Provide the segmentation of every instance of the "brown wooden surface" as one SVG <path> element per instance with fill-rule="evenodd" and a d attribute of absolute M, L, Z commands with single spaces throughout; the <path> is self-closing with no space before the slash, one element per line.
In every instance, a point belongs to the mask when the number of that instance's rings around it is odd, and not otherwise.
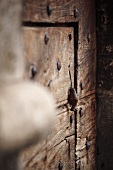
<path fill-rule="evenodd" d="M 41 169 L 39 170 L 52 169 L 50 170 L 58 169 L 59 159 L 62 162 L 64 170 L 65 169 L 70 169 L 74 170 L 75 168 L 75 163 L 73 155 L 75 154 L 75 138 L 74 136 L 67 138 L 67 141 L 65 140 L 60 143 L 54 147 L 49 150 L 48 149 L 47 147 L 43 149 L 43 148 L 39 151 L 41 152 L 36 152 L 36 150 L 39 146 L 32 147 L 32 151 L 30 152 L 28 150 L 24 153 L 25 157 L 22 158 L 26 160 L 26 155 L 25 153 L 27 152 L 28 155 L 28 153 L 32 153 L 31 154 L 30 156 L 27 156 L 29 158 L 30 157 L 30 162 L 28 158 L 28 161 L 24 166 L 25 166 L 25 170 L 30 170 L 38 168 L 38 170 Z M 68 145 L 68 141 L 70 143 Z M 69 149 L 69 145 L 70 144 L 70 147 Z M 45 144 L 44 146 L 46 146 Z"/>
<path fill-rule="evenodd" d="M 78 87 L 78 96 L 79 98 L 77 116 L 77 131 L 76 152 L 77 162 L 76 168 L 79 170 L 79 169 L 84 170 L 95 170 L 96 168 L 95 156 L 96 154 L 96 144 L 95 146 L 96 138 L 96 102 L 95 98 L 96 86 L 96 41 L 95 36 L 96 38 L 95 31 L 95 8 L 94 1 L 86 0 L 88 1 L 80 0 L 79 3 L 80 14 L 79 17 L 79 31 L 78 52 L 78 75 L 77 80 L 78 84 L 77 89 Z M 89 147 L 87 151 L 86 147 L 86 140 L 87 136 L 89 139 Z M 82 87 L 81 89 L 81 85 L 82 83 Z"/>
<path fill-rule="evenodd" d="M 40 1 L 36 0 L 24 0 L 24 12 L 23 17 L 24 25 L 29 26 L 24 28 L 25 52 L 26 57 L 27 61 L 25 77 L 30 78 L 30 65 L 33 64 L 37 67 L 38 73 L 34 79 L 35 81 L 39 81 L 47 87 L 49 84 L 49 89 L 53 94 L 56 99 L 59 107 L 67 103 L 67 99 L 68 89 L 70 85 L 69 68 L 71 73 L 73 87 L 74 85 L 74 75 L 77 71 L 77 88 L 78 96 L 79 100 L 77 108 L 77 113 L 75 115 L 67 110 L 66 106 L 60 107 L 58 115 L 56 119 L 56 123 L 52 133 L 46 141 L 39 145 L 37 145 L 26 150 L 22 156 L 25 168 L 25 170 L 32 170 L 36 169 L 47 170 L 45 169 L 52 170 L 58 169 L 59 160 L 61 160 L 64 166 L 63 170 L 72 170 L 77 169 L 86 170 L 92 170 L 96 169 L 95 154 L 96 146 L 95 148 L 96 132 L 96 111 L 95 107 L 96 79 L 96 61 L 95 18 L 95 6 L 94 1 L 88 0 L 81 0 L 77 1 L 71 0 L 58 1 L 54 0 L 45 1 L 45 0 Z M 59 59 L 63 63 L 60 71 L 57 70 L 57 64 L 56 64 Z M 78 38 L 73 39 L 74 28 L 78 29 Z M 45 33 L 48 33 L 49 40 L 47 44 L 45 44 L 44 39 Z M 75 119 L 71 126 L 69 121 L 71 113 Z M 72 27 L 67 28 L 64 27 L 68 22 L 72 22 Z M 67 145 L 70 143 L 71 150 L 70 151 L 71 156 L 69 159 L 69 147 L 67 151 Z M 50 15 L 48 15 L 47 6 L 49 6 L 52 10 Z M 86 146 L 86 140 L 87 136 L 89 140 L 88 144 L 89 147 L 87 151 Z M 70 42 L 68 36 L 70 32 L 72 35 L 72 39 Z M 63 26 L 63 28 L 59 27 L 54 27 L 60 24 L 65 23 Z M 78 27 L 76 28 L 75 22 L 78 22 Z M 47 22 L 51 26 L 51 23 L 53 23 L 51 27 L 48 27 Z M 70 141 L 66 143 L 65 137 Z M 74 68 L 77 64 L 78 60 L 78 68 Z M 79 111 L 82 107 L 82 111 L 80 114 Z M 39 28 L 36 26 L 44 26 Z M 82 89 L 80 88 L 82 83 Z"/>
<path fill-rule="evenodd" d="M 34 80 L 38 82 L 39 82 L 45 86 L 49 86 L 50 92 L 51 90 L 57 102 L 64 102 L 65 103 L 68 97 L 68 89 L 70 88 L 71 82 L 69 73 L 69 69 L 70 70 L 72 78 L 74 77 L 74 32 L 73 28 L 66 28 L 62 27 L 54 28 L 55 27 L 49 28 L 50 27 L 42 28 L 32 28 L 24 27 L 23 32 L 24 32 L 25 48 L 25 54 L 27 62 L 26 67 L 26 77 L 30 78 L 30 66 L 33 64 L 37 69 L 37 74 Z M 48 44 L 45 44 L 45 34 L 47 34 L 49 38 Z M 57 68 L 57 62 L 60 61 L 61 63 L 61 68 L 59 71 Z M 70 32 L 72 35 L 72 39 L 70 42 L 69 37 Z M 72 81 L 73 85 L 75 81 Z"/>
<path fill-rule="evenodd" d="M 41 1 L 37 0 L 24 0 L 24 9 L 23 20 L 29 22 L 29 21 L 36 22 L 70 22 L 75 21 L 76 18 L 77 20 L 78 14 L 78 1 L 76 0 L 62 0 L 64 1 L 58 0 L 51 0 L 47 1 L 45 0 Z M 47 10 L 47 6 L 49 6 L 51 13 L 49 16 Z"/>
<path fill-rule="evenodd" d="M 28 78 L 31 76 L 30 69 L 30 65 L 35 65 L 37 69 L 37 73 L 33 81 L 36 81 L 48 87 L 48 88 L 53 94 L 58 104 L 56 105 L 60 107 L 58 110 L 58 114 L 56 117 L 55 124 L 51 134 L 49 136 L 44 143 L 35 146 L 31 149 L 24 152 L 23 157 L 25 169 L 35 169 L 37 168 L 43 170 L 48 169 L 58 169 L 59 160 L 61 160 L 65 169 L 75 169 L 75 150 L 74 152 L 75 146 L 75 130 L 74 113 L 71 111 L 69 111 L 69 106 L 64 104 L 68 103 L 67 102 L 68 95 L 68 91 L 71 86 L 71 80 L 74 87 L 74 29 L 70 27 L 70 28 L 61 27 L 33 28 L 23 27 L 23 34 L 25 46 L 26 68 L 25 77 Z M 45 34 L 48 34 L 49 40 L 47 44 L 45 44 Z M 57 63 L 59 60 L 61 63 L 61 68 L 59 71 L 57 68 Z M 72 118 L 74 122 L 70 123 L 70 115 Z M 69 39 L 69 34 L 73 35 L 70 41 Z M 71 74 L 72 80 L 70 79 L 69 70 Z M 33 151 L 38 149 L 40 149 L 39 151 Z M 46 161 L 45 159 L 46 156 Z"/>
<path fill-rule="evenodd" d="M 95 147 L 96 129 L 95 125 L 96 117 L 95 113 L 96 109 L 95 96 L 94 94 L 82 99 L 81 99 L 79 104 L 78 111 L 77 129 L 77 145 L 76 149 L 77 161 L 77 166 L 81 160 L 82 162 L 81 158 L 83 159 L 83 163 L 80 165 L 81 169 L 85 169 L 86 166 L 88 170 L 93 169 L 95 169 Z M 88 136 L 88 143 L 89 147 L 87 150 L 86 141 L 87 141 L 86 139 Z M 85 159 L 85 163 L 84 161 Z"/>

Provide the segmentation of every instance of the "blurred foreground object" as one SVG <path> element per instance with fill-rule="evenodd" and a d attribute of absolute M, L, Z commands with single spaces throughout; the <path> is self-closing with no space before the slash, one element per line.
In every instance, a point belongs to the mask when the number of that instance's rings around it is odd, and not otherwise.
<path fill-rule="evenodd" d="M 24 69 L 25 67 L 23 53 L 23 44 L 21 34 L 21 16 L 22 8 L 20 0 L 11 0 L 7 1 L 1 0 L 0 5 L 0 39 L 1 37 L 0 46 L 0 160 L 0 170 L 6 170 L 19 169 L 16 161 L 16 157 L 11 159 L 14 160 L 14 165 L 10 160 L 8 164 L 8 160 L 11 158 L 11 154 L 14 153 L 18 156 L 17 152 L 30 144 L 34 143 L 36 141 L 41 141 L 45 137 L 46 137 L 53 123 L 55 112 L 55 105 L 54 100 L 47 90 L 39 84 L 23 80 Z M 3 157 L 7 157 L 7 163 L 4 162 Z M 10 154 L 9 158 L 6 156 Z"/>

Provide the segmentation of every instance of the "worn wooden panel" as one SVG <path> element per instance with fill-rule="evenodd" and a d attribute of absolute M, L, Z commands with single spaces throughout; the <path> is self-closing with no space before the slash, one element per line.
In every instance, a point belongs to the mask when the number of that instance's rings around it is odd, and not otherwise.
<path fill-rule="evenodd" d="M 76 157 L 77 158 L 76 165 L 76 169 L 87 170 L 92 170 L 96 169 L 96 163 L 95 152 L 96 144 L 95 146 L 96 136 L 96 108 L 95 110 L 96 104 L 96 95 L 95 97 L 96 89 L 96 36 L 95 31 L 96 33 L 95 26 L 95 6 L 94 1 L 86 0 L 87 1 L 81 0 L 79 2 L 79 7 L 80 11 L 79 16 L 79 31 L 78 52 L 78 82 L 78 86 L 77 88 L 79 100 L 78 106 L 77 119 L 77 126 Z"/>
<path fill-rule="evenodd" d="M 75 168 L 75 163 L 73 155 L 75 155 L 75 140 L 74 142 L 75 137 L 73 136 L 68 138 L 49 150 L 47 147 L 45 150 L 41 150 L 41 152 L 39 153 L 37 152 L 34 157 L 32 157 L 31 161 L 26 163 L 25 168 L 25 170 L 33 170 L 38 168 L 38 170 L 46 170 L 44 169 L 51 170 L 57 170 L 59 165 L 59 162 L 60 160 L 63 165 L 63 169 L 69 170 L 68 169 L 74 170 Z M 32 153 L 33 156 L 33 151 Z M 31 149 L 33 150 L 33 148 Z M 27 152 L 28 154 L 28 151 Z"/>
<path fill-rule="evenodd" d="M 94 2 L 93 2 L 89 0 L 85 1 L 85 2 L 85 4 L 83 0 L 80 1 L 80 7 L 82 6 L 81 10 L 81 14 L 79 17 L 79 32 L 78 51 L 78 93 L 80 98 L 82 98 L 88 95 L 95 93 L 96 87 L 96 36 L 95 31 L 96 33 L 95 26 L 95 13 Z M 81 5 L 84 4 L 83 6 Z"/>
<path fill-rule="evenodd" d="M 79 169 L 86 170 L 95 170 L 96 169 L 95 166 L 95 143 L 93 146 L 93 143 L 90 147 L 90 148 L 87 152 L 85 148 L 84 151 L 87 153 L 83 155 L 85 156 L 83 156 L 79 158 L 78 157 L 77 163 L 76 170 L 81 170 Z"/>
<path fill-rule="evenodd" d="M 79 61 L 78 76 L 79 77 L 78 82 L 78 88 L 79 98 L 83 98 L 84 97 L 95 93 L 96 91 L 96 76 L 95 78 L 96 72 L 96 63 L 95 50 L 91 49 L 93 48 L 85 49 L 83 47 L 84 51 L 85 52 L 81 51 L 81 56 L 83 53 L 84 57 L 83 60 Z"/>
<path fill-rule="evenodd" d="M 65 142 L 68 137 L 76 135 L 75 134 L 75 120 L 73 112 L 68 112 L 64 111 L 66 112 L 59 114 L 56 118 L 53 129 L 52 128 L 52 132 L 47 138 L 45 142 L 44 140 L 42 144 L 39 144 L 33 147 L 26 151 L 28 152 L 24 153 L 25 155 L 24 160 L 24 164 L 27 164 L 32 157 L 34 157 L 35 154 L 39 153 L 43 151 L 45 152 L 47 150 L 51 150 L 62 142 L 63 142 L 64 140 Z M 72 120 L 72 122 L 70 122 L 70 121 L 70 116 Z M 72 142 L 75 143 L 75 140 Z"/>
<path fill-rule="evenodd" d="M 74 152 L 75 146 L 75 117 L 73 112 L 69 110 L 69 106 L 67 103 L 68 96 L 68 92 L 69 88 L 74 86 L 74 28 L 70 27 L 69 28 L 61 27 L 46 27 L 48 28 L 41 27 L 37 27 L 33 28 L 29 27 L 23 27 L 23 34 L 25 46 L 25 51 L 26 67 L 25 78 L 30 79 L 31 77 L 31 81 L 39 82 L 48 88 L 53 94 L 59 107 L 52 132 L 47 139 L 40 144 L 37 144 L 34 146 L 23 152 L 22 157 L 25 169 L 36 169 L 40 170 L 51 169 L 58 169 L 59 160 L 61 160 L 65 169 L 67 170 L 70 168 L 74 170 L 75 168 L 75 150 Z M 35 67 L 37 73 L 33 78 L 31 72 L 31 67 Z M 62 63 L 61 64 L 61 68 L 59 70 L 58 62 Z M 47 35 L 48 41 L 45 41 L 45 37 Z M 71 39 L 68 37 L 71 33 Z M 71 73 L 71 78 L 70 76 Z"/>
<path fill-rule="evenodd" d="M 83 167 L 87 166 L 87 169 L 93 169 L 91 168 L 92 166 L 94 170 L 95 168 L 96 169 L 94 165 L 95 165 L 95 147 L 96 129 L 95 125 L 96 123 L 96 117 L 95 113 L 96 109 L 95 99 L 95 95 L 90 95 L 90 96 L 81 100 L 80 101 L 78 109 L 77 120 L 77 144 L 76 148 L 77 162 L 78 165 L 78 159 L 80 162 L 82 158 L 85 157 L 86 157 L 85 159 L 87 160 L 87 164 L 85 166 L 85 161 Z M 88 158 L 87 156 L 88 154 Z M 91 159 L 92 157 L 92 161 Z M 89 168 L 88 166 L 89 164 Z M 82 167 L 81 168 L 82 170 Z"/>
<path fill-rule="evenodd" d="M 43 143 L 36 145 L 26 150 L 23 155 L 22 155 L 25 169 L 32 169 L 30 170 L 37 168 L 43 170 L 48 169 L 56 169 L 58 168 L 59 160 L 60 160 L 63 162 L 65 169 L 69 170 L 68 169 L 69 167 L 74 170 L 75 166 L 75 136 L 74 132 L 75 132 L 74 128 L 75 124 L 74 123 L 74 118 L 72 124 L 70 124 L 70 116 L 67 112 L 63 115 L 58 115 L 58 119 L 57 117 L 56 120 L 55 126 L 53 130 L 53 133 L 50 135 L 48 137 Z M 65 116 L 66 113 L 67 115 L 67 120 L 64 118 Z M 46 165 L 46 169 L 45 167 Z M 58 122 L 60 123 L 57 123 Z"/>
<path fill-rule="evenodd" d="M 96 110 L 95 95 L 93 95 L 95 94 L 91 95 L 86 98 L 81 99 L 79 104 L 78 111 L 78 118 L 77 122 L 78 126 L 77 125 L 78 129 L 77 137 L 81 138 L 82 141 L 82 138 L 86 138 L 87 135 L 90 135 L 92 140 L 93 139 L 94 139 L 96 134 L 94 133 L 95 131 L 95 123 L 96 119 L 95 110 Z"/>
<path fill-rule="evenodd" d="M 71 82 L 69 72 L 70 69 L 72 79 L 74 76 L 74 32 L 73 28 L 65 28 L 61 27 L 57 28 L 51 27 L 50 29 L 49 27 L 45 28 L 30 28 L 26 27 L 22 29 L 24 33 L 23 33 L 25 45 L 25 54 L 27 62 L 26 67 L 26 77 L 30 78 L 31 76 L 30 68 L 33 64 L 37 69 L 37 74 L 34 80 L 39 82 L 44 85 L 48 87 L 53 94 L 57 102 L 62 102 L 63 100 L 65 104 L 67 102 L 68 94 L 68 90 L 71 86 Z M 45 42 L 45 37 L 46 35 L 49 39 L 47 45 Z M 62 69 L 58 70 L 58 62 L 62 63 L 61 64 L 61 68 Z M 69 34 L 73 35 L 72 36 L 71 42 L 69 39 Z M 74 83 L 74 81 L 73 80 L 72 83 L 72 87 Z"/>
<path fill-rule="evenodd" d="M 46 0 L 41 1 L 37 0 L 24 0 L 24 10 L 23 19 L 24 21 L 41 22 L 71 22 L 76 20 L 78 16 L 78 9 L 77 11 L 78 1 L 76 0 L 62 0 L 64 1 L 58 0 L 50 0 L 46 1 Z"/>

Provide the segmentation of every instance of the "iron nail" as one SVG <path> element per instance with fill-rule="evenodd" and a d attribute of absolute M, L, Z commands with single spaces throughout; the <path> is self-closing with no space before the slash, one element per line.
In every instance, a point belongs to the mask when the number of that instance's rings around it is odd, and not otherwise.
<path fill-rule="evenodd" d="M 50 87 L 50 86 L 52 82 L 52 81 L 51 79 L 48 83 L 48 87 Z"/>
<path fill-rule="evenodd" d="M 45 41 L 45 43 L 47 46 L 49 39 L 48 33 L 45 33 L 45 39 L 44 37 Z"/>
<path fill-rule="evenodd" d="M 81 80 L 80 85 L 81 90 L 83 90 L 85 86 L 85 85 Z"/>
<path fill-rule="evenodd" d="M 58 166 L 58 170 L 62 170 L 63 168 L 63 164 L 60 160 Z"/>
<path fill-rule="evenodd" d="M 70 115 L 70 124 L 74 123 L 73 122 L 73 115 Z"/>
<path fill-rule="evenodd" d="M 78 14 L 78 10 L 76 9 L 74 9 L 74 18 L 77 18 Z"/>
<path fill-rule="evenodd" d="M 30 78 L 32 79 L 36 76 L 37 72 L 37 69 L 35 65 L 31 65 L 31 74 Z"/>
<path fill-rule="evenodd" d="M 61 68 L 61 62 L 59 61 L 57 61 L 57 68 L 59 72 Z"/>
<path fill-rule="evenodd" d="M 83 113 L 83 110 L 80 106 L 79 115 L 80 113 L 80 117 L 82 117 Z"/>
<path fill-rule="evenodd" d="M 72 39 L 72 35 L 73 34 L 69 33 L 69 41 L 73 40 Z"/>
<path fill-rule="evenodd" d="M 50 16 L 52 12 L 51 6 L 48 4 L 47 7 L 47 12 L 48 16 Z"/>
<path fill-rule="evenodd" d="M 86 145 L 85 143 L 86 147 L 86 150 L 89 150 L 90 144 L 90 140 L 88 136 L 86 136 Z"/>
<path fill-rule="evenodd" d="M 76 10 L 74 8 L 74 16 L 76 19 Z"/>

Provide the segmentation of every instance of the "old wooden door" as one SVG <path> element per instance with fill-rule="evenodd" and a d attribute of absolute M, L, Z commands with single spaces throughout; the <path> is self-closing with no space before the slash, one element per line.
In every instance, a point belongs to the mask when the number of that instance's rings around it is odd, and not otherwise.
<path fill-rule="evenodd" d="M 52 93 L 56 99 L 58 111 L 56 118 L 54 127 L 51 133 L 46 140 L 41 143 L 27 149 L 22 153 L 22 157 L 25 170 L 71 170 L 80 169 L 95 170 L 95 83 L 96 85 L 95 78 L 95 32 L 94 3 L 90 0 L 62 0 L 50 0 L 46 1 L 44 0 L 24 0 L 23 27 L 23 34 L 25 46 L 26 71 L 24 76 L 33 81 L 38 81 L 48 88 Z M 77 108 L 78 112 L 71 111 L 68 101 L 68 94 L 70 87 L 77 89 L 79 101 Z"/>

